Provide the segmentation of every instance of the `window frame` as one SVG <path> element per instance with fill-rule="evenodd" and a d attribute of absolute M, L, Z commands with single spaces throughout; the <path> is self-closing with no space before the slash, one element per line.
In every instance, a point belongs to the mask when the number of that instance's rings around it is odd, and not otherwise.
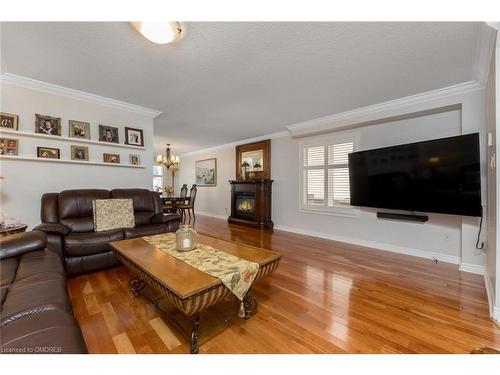
<path fill-rule="evenodd" d="M 356 218 L 360 217 L 360 213 L 359 208 L 352 205 L 328 207 L 328 170 L 334 168 L 328 165 L 328 145 L 345 143 L 349 142 L 353 142 L 353 152 L 358 151 L 360 142 L 360 136 L 358 131 L 347 131 L 345 132 L 339 132 L 334 134 L 322 135 L 311 137 L 299 142 L 299 210 L 300 212 L 351 217 Z M 326 188 L 324 192 L 324 201 L 323 205 L 309 205 L 304 202 L 304 186 L 305 170 L 317 169 L 325 171 L 324 176 L 325 181 L 324 186 Z M 325 164 L 321 166 L 305 168 L 304 163 L 304 149 L 313 147 L 325 147 Z M 341 168 L 339 165 L 337 168 Z"/>
<path fill-rule="evenodd" d="M 165 186 L 165 174 L 164 167 L 163 165 L 153 164 L 154 167 L 153 168 L 152 182 L 152 187 L 153 191 L 157 191 L 155 189 L 154 182 L 155 178 L 161 178 L 162 184 L 161 188 L 163 189 Z M 161 167 L 162 174 L 160 175 L 155 174 L 155 166 L 160 167 Z"/>

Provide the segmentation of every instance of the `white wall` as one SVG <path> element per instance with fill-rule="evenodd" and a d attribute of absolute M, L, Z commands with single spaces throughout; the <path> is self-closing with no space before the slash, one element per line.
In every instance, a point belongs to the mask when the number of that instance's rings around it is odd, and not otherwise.
<path fill-rule="evenodd" d="M 292 138 L 288 135 L 272 138 L 272 148 L 271 157 L 273 185 L 273 220 L 276 228 L 320 236 L 398 252 L 406 253 L 460 264 L 463 270 L 484 273 L 485 255 L 481 252 L 477 252 L 475 248 L 479 219 L 452 215 L 430 214 L 430 220 L 423 224 L 382 220 L 376 219 L 376 210 L 368 209 L 361 209 L 359 218 L 344 217 L 299 211 L 299 141 L 306 138 Z M 486 184 L 486 172 L 484 90 L 473 88 L 457 95 L 454 90 L 450 95 L 431 95 L 432 99 L 427 102 L 419 97 L 415 105 L 408 105 L 406 113 L 410 113 L 457 104 L 461 106 L 461 110 L 430 114 L 414 118 L 355 128 L 359 132 L 360 142 L 359 149 L 366 149 L 469 133 L 479 132 L 481 148 L 482 190 L 483 206 L 487 203 Z M 201 189 L 197 199 L 197 211 L 219 216 L 226 216 L 225 209 L 230 207 L 230 189 L 227 180 L 234 178 L 235 149 L 233 145 L 203 151 L 198 153 L 181 156 L 179 184 L 194 181 L 194 161 L 211 157 L 218 157 L 218 187 L 209 192 Z M 487 231 L 483 231 L 483 241 Z M 398 111 L 402 111 L 402 107 L 398 106 Z"/>
<path fill-rule="evenodd" d="M 19 115 L 19 130 L 34 132 L 35 113 L 49 115 L 62 118 L 62 135 L 68 136 L 68 119 L 91 122 L 91 139 L 98 140 L 98 124 L 112 125 L 119 127 L 120 143 L 124 143 L 124 126 L 144 129 L 145 150 L 136 150 L 99 145 L 88 144 L 90 160 L 101 161 L 103 152 L 120 154 L 122 164 L 129 162 L 129 153 L 141 154 L 142 163 L 146 168 L 128 168 L 58 163 L 40 161 L 0 160 L 1 174 L 5 179 L 1 181 L 1 210 L 4 214 L 20 219 L 31 227 L 40 223 L 40 198 L 44 192 L 58 192 L 66 189 L 85 188 L 101 188 L 105 189 L 137 187 L 152 189 L 153 137 L 153 118 L 113 106 L 102 105 L 2 82 L 1 87 L 1 111 Z M 77 139 L 72 142 L 9 135 L 5 137 L 19 139 L 19 155 L 36 156 L 36 146 L 54 147 L 61 149 L 61 158 L 70 158 L 70 145 L 79 144 Z"/>
<path fill-rule="evenodd" d="M 376 218 L 376 209 L 359 209 L 359 217 L 355 218 L 305 212 L 299 210 L 300 194 L 299 139 L 285 138 L 272 139 L 272 173 L 275 180 L 273 194 L 273 220 L 277 228 L 306 232 L 315 232 L 319 236 L 409 253 L 415 251 L 428 253 L 421 254 L 447 261 L 457 262 L 460 256 L 461 232 L 461 220 L 460 216 L 429 214 L 430 219 L 426 224 L 381 220 Z M 365 127 L 353 130 L 359 134 L 359 144 L 356 150 L 363 150 L 457 135 L 461 133 L 460 110 Z"/>
<path fill-rule="evenodd" d="M 494 306 L 495 300 L 496 281 L 497 229 L 497 204 L 496 161 L 496 152 L 497 148 L 496 141 L 496 118 L 495 75 L 495 58 L 493 54 L 493 59 L 490 68 L 486 90 L 486 120 L 487 132 L 492 134 L 493 144 L 487 148 L 488 164 L 487 170 L 488 174 L 488 212 L 488 242 L 486 268 L 486 282 L 487 288 L 490 288 L 489 297 L 491 299 L 490 304 Z"/>
<path fill-rule="evenodd" d="M 500 127 L 500 104 L 497 102 L 500 97 L 500 33 L 497 31 L 497 35 L 495 53 L 495 106 L 496 128 Z M 497 237 L 496 248 L 490 248 L 489 251 L 494 251 L 496 256 L 496 268 L 495 266 L 496 280 L 495 293 L 494 318 L 498 321 L 500 321 L 500 277 L 497 276 L 500 271 L 500 245 Z M 500 233 L 500 212 L 498 209 L 498 203 L 500 200 L 500 189 L 497 189 L 500 184 L 500 174 L 497 166 L 496 171 L 496 187 L 497 185 L 496 196 L 496 234 Z M 500 144 L 500 132 L 495 129 L 496 137 L 495 143 L 496 145 Z"/>
<path fill-rule="evenodd" d="M 231 189 L 228 180 L 235 179 L 235 151 L 234 147 L 226 147 L 218 149 L 180 158 L 179 169 L 176 175 L 176 192 L 178 192 L 182 184 L 187 184 L 189 189 L 195 182 L 195 161 L 211 158 L 217 158 L 217 187 L 199 187 L 197 193 L 195 205 L 197 213 L 204 213 L 224 217 L 229 216 L 231 199 L 230 195 Z"/>

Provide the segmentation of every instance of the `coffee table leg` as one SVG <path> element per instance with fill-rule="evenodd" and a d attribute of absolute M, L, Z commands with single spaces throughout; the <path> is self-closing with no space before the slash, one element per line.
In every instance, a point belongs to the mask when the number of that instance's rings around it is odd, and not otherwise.
<path fill-rule="evenodd" d="M 137 297 L 139 296 L 141 291 L 145 288 L 146 284 L 145 281 L 138 278 L 134 278 L 129 281 L 129 288 L 136 298 Z"/>
<path fill-rule="evenodd" d="M 192 321 L 193 323 L 192 327 L 191 338 L 191 345 L 190 350 L 191 354 L 198 354 L 199 350 L 198 343 L 198 337 L 199 331 L 198 333 L 200 318 L 198 313 L 194 315 L 193 314 Z"/>
<path fill-rule="evenodd" d="M 245 309 L 245 315 L 243 319 L 248 320 L 252 314 L 256 312 L 257 306 L 257 302 L 253 296 L 251 296 L 250 291 L 249 293 L 248 291 L 243 300 L 244 305 Z"/>

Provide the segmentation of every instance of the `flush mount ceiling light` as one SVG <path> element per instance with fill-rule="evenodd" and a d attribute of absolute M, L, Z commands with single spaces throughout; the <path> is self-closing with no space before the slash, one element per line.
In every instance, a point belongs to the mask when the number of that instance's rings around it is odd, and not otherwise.
<path fill-rule="evenodd" d="M 183 34 L 183 30 L 182 26 L 180 22 L 131 22 L 132 26 L 140 33 L 146 38 L 151 41 L 158 44 L 165 44 L 173 42 L 180 39 Z"/>

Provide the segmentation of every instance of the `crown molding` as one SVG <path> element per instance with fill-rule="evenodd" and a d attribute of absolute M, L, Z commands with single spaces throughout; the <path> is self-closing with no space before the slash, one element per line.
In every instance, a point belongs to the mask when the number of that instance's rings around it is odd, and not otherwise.
<path fill-rule="evenodd" d="M 287 131 L 281 131 L 261 136 L 250 138 L 244 139 L 234 142 L 224 144 L 212 147 L 202 149 L 190 152 L 184 153 L 179 155 L 180 158 L 199 154 L 203 153 L 216 151 L 220 149 L 235 147 L 242 144 L 251 143 L 261 141 L 267 139 L 273 139 L 287 137 L 290 133 Z"/>
<path fill-rule="evenodd" d="M 474 62 L 473 71 L 475 77 L 478 82 L 483 85 L 486 85 L 489 73 L 490 64 L 492 59 L 492 53 L 494 49 L 496 36 L 496 30 L 485 23 L 482 22 L 478 24 L 476 31 L 476 57 Z"/>
<path fill-rule="evenodd" d="M 460 96 L 484 89 L 484 85 L 477 81 L 471 81 L 455 85 L 430 91 L 385 102 L 311 120 L 286 126 L 292 137 L 300 137 L 307 136 L 346 129 L 371 123 L 383 120 L 394 120 L 406 117 L 411 114 L 428 111 L 435 111 L 440 108 L 446 110 L 461 104 L 462 100 Z"/>
<path fill-rule="evenodd" d="M 27 88 L 47 93 L 61 96 L 73 99 L 85 101 L 90 103 L 131 112 L 150 118 L 155 118 L 163 112 L 117 100 L 92 94 L 45 82 L 9 73 L 2 73 L 0 77 L 0 82 L 20 87 Z"/>

